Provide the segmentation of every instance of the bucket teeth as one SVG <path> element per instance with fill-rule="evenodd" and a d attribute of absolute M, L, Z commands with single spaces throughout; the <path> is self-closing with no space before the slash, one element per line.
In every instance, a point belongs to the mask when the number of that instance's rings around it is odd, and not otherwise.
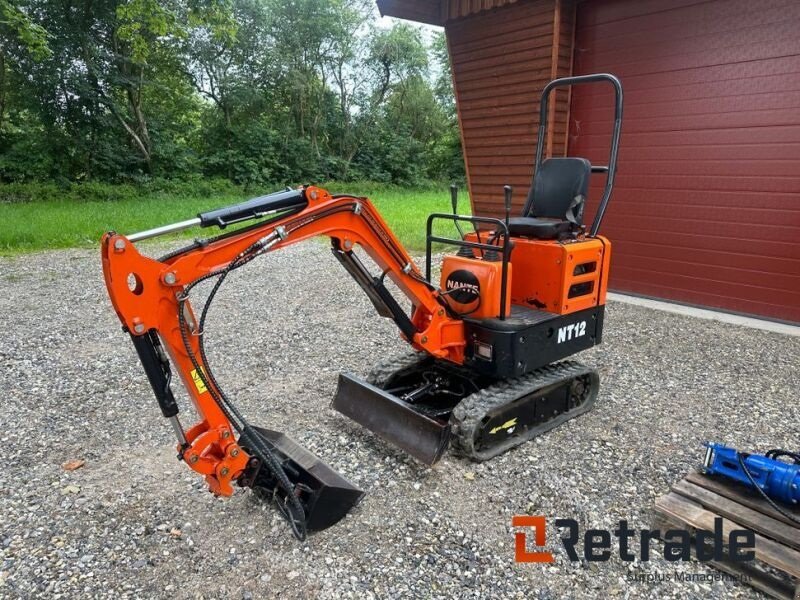
<path fill-rule="evenodd" d="M 381 389 L 351 375 L 342 373 L 339 378 L 336 394 L 332 403 L 333 408 L 424 463 L 431 465 L 435 463 L 441 458 L 449 443 L 450 433 L 450 425 L 416 411 L 412 405 Z"/>
<path fill-rule="evenodd" d="M 344 517 L 363 497 L 364 492 L 355 486 L 325 463 L 283 433 L 257 427 L 250 428 L 272 449 L 281 463 L 303 507 L 305 514 L 305 528 L 309 531 L 321 530 L 333 525 Z M 249 473 L 241 483 L 252 488 L 260 497 L 272 499 L 280 503 L 285 501 L 285 494 L 279 487 L 267 468 L 262 466 Z M 248 437 L 250 433 L 244 433 L 239 440 L 240 445 L 249 449 L 254 445 Z"/>

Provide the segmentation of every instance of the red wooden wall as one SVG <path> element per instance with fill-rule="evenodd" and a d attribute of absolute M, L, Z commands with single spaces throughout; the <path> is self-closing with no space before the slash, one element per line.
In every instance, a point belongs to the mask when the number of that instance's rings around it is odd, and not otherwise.
<path fill-rule="evenodd" d="M 512 184 L 515 189 L 515 208 L 521 210 L 531 181 L 539 113 L 539 95 L 542 87 L 553 78 L 570 73 L 572 54 L 574 4 L 561 0 L 521 1 L 447 23 L 446 32 L 453 68 L 453 78 L 472 203 L 476 214 L 498 214 L 502 212 L 504 184 Z M 554 154 L 564 154 L 566 147 L 566 125 L 569 106 L 569 93 L 561 92 L 552 103 L 549 146 Z"/>
<path fill-rule="evenodd" d="M 690 0 L 604 1 L 583 2 L 578 6 L 574 68 L 575 75 L 608 70 L 620 76 L 625 90 L 625 112 L 617 183 L 602 231 L 615 244 L 610 287 L 644 295 L 800 322 L 800 34 L 800 2 L 732 0 L 699 2 Z M 604 161 L 611 121 L 612 94 L 603 90 L 574 90 L 568 154 Z M 596 177 L 589 197 L 599 198 L 602 182 Z"/>

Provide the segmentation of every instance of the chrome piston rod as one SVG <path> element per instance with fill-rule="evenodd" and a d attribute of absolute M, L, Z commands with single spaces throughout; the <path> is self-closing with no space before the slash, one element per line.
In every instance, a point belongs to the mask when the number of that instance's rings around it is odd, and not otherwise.
<path fill-rule="evenodd" d="M 126 236 L 131 242 L 135 242 L 188 229 L 192 227 L 198 226 L 202 223 L 200 218 L 194 218 L 154 228 L 139 232 Z"/>
<path fill-rule="evenodd" d="M 287 188 L 286 190 L 262 196 L 229 206 L 201 213 L 194 218 L 127 235 L 128 241 L 135 242 L 180 231 L 198 226 L 203 227 L 215 226 L 224 229 L 229 225 L 253 219 L 257 219 L 283 212 L 297 212 L 308 206 L 302 189 L 291 190 Z"/>

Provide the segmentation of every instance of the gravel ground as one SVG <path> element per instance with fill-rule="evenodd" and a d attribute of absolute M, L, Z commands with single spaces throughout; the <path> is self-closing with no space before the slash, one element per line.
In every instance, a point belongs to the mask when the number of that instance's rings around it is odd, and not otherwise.
<path fill-rule="evenodd" d="M 729 582 L 675 584 L 630 582 L 630 574 L 716 573 L 696 563 L 666 563 L 657 544 L 650 562 L 571 563 L 554 543 L 555 565 L 514 564 L 512 514 L 578 518 L 581 526 L 613 529 L 620 518 L 637 527 L 650 527 L 654 500 L 701 460 L 703 440 L 714 439 L 748 450 L 798 445 L 797 367 L 800 362 L 800 339 L 616 303 L 608 305 L 604 344 L 580 357 L 601 370 L 602 389 L 594 411 L 482 466 L 449 455 L 433 470 L 419 465 L 328 408 L 340 369 L 363 375 L 375 361 L 405 349 L 392 324 L 373 315 L 373 308 L 321 244 L 308 244 L 263 258 L 231 276 L 209 318 L 211 357 L 223 382 L 253 423 L 285 431 L 368 492 L 365 499 L 343 522 L 299 544 L 276 513 L 243 491 L 226 500 L 212 498 L 201 479 L 175 460 L 172 432 L 161 416 L 134 353 L 105 297 L 97 252 L 75 250 L 0 259 L 0 375 L 4 399 L 0 408 L 0 515 L 0 597 L 62 596 L 101 597 L 414 597 L 593 598 L 601 596 L 739 598 L 754 595 L 750 588 Z M 61 464 L 74 459 L 86 460 L 85 467 L 69 472 Z"/>

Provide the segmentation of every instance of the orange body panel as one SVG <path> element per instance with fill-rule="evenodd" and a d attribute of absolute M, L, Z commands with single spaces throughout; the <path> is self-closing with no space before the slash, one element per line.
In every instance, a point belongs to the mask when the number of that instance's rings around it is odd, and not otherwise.
<path fill-rule="evenodd" d="M 499 316 L 501 303 L 502 261 L 486 261 L 454 255 L 443 257 L 441 275 L 440 288 L 447 293 L 445 297 L 449 305 L 456 313 L 473 318 L 495 318 Z M 511 304 L 512 265 L 508 264 L 507 285 L 505 304 L 505 314 L 509 315 Z"/>
<path fill-rule="evenodd" d="M 522 238 L 512 238 L 514 246 L 511 255 L 514 276 L 511 280 L 511 300 L 512 304 L 536 308 L 559 314 L 568 314 L 599 305 L 605 304 L 611 249 L 611 243 L 602 236 L 571 241 L 541 240 Z M 475 242 L 477 236 L 472 232 L 467 237 Z"/>

